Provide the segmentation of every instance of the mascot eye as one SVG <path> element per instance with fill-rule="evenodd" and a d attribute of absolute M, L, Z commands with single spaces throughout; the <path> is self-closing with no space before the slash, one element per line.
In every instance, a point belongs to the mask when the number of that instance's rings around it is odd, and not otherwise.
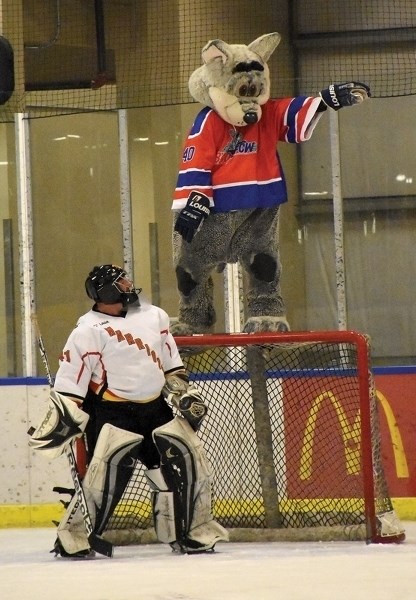
<path fill-rule="evenodd" d="M 240 96 L 253 97 L 257 95 L 257 86 L 254 84 L 244 84 L 240 86 L 238 91 L 239 95 Z"/>
<path fill-rule="evenodd" d="M 241 85 L 239 89 L 239 95 L 242 96 L 247 96 L 248 94 L 249 87 L 245 84 L 243 85 Z"/>

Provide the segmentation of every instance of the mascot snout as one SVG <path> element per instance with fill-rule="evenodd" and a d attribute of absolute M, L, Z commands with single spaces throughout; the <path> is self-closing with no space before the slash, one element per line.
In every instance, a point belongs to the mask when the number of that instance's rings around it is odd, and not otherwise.
<path fill-rule="evenodd" d="M 249 111 L 245 113 L 243 119 L 246 124 L 252 124 L 256 123 L 258 119 L 257 114 L 258 113 L 251 111 Z"/>
<path fill-rule="evenodd" d="M 261 111 L 260 106 L 264 97 L 266 88 L 264 78 L 264 68 L 255 61 L 248 63 L 240 63 L 234 68 L 232 76 L 226 88 L 228 93 L 237 98 L 242 110 L 242 119 L 245 124 L 255 124 L 261 117 Z"/>

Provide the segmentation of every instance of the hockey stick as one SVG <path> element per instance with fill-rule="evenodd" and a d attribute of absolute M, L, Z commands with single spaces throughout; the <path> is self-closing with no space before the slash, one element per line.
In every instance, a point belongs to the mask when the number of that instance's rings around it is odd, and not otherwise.
<path fill-rule="evenodd" d="M 113 544 L 99 536 L 94 531 L 90 513 L 88 507 L 84 491 L 82 487 L 80 476 L 78 471 L 72 443 L 64 449 L 68 460 L 75 491 L 83 518 L 88 537 L 88 541 L 91 549 L 98 553 L 109 557 L 113 556 L 114 547 Z M 41 358 L 44 365 L 47 378 L 50 387 L 53 388 L 53 381 L 46 351 L 43 341 L 38 322 L 36 316 L 33 319 L 36 329 L 38 346 Z M 32 427 L 28 433 L 33 433 Z"/>

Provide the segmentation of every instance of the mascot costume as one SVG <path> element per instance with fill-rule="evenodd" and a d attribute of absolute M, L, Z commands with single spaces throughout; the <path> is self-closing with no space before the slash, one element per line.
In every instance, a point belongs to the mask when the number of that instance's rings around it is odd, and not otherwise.
<path fill-rule="evenodd" d="M 185 144 L 172 207 L 174 211 L 173 257 L 180 299 L 178 319 L 170 328 L 176 336 L 210 332 L 215 322 L 212 271 L 222 271 L 226 264 L 239 262 L 248 276 L 245 298 L 247 315 L 244 332 L 290 330 L 280 289 L 281 266 L 279 254 L 279 205 L 287 201 L 286 184 L 276 147 L 279 142 L 298 143 L 309 139 L 319 119 L 328 107 L 334 110 L 360 103 L 370 95 L 368 85 L 357 82 L 330 85 L 316 97 L 303 96 L 270 100 L 270 79 L 267 61 L 280 42 L 279 33 L 269 33 L 258 38 L 248 45 L 229 44 L 217 39 L 208 42 L 202 51 L 203 64 L 190 75 L 189 87 L 192 97 L 205 106 L 196 117 Z"/>

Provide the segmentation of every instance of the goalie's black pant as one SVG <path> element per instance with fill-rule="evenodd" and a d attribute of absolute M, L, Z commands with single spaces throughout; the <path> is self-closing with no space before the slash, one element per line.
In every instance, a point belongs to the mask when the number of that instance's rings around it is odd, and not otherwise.
<path fill-rule="evenodd" d="M 90 391 L 85 404 L 86 410 L 90 416 L 86 431 L 88 451 L 88 463 L 93 454 L 96 442 L 102 427 L 105 423 L 109 423 L 117 427 L 143 436 L 143 441 L 140 446 L 137 458 L 149 469 L 160 466 L 160 455 L 153 441 L 152 434 L 154 429 L 167 423 L 173 419 L 173 412 L 162 396 L 152 401 L 145 403 L 108 401 L 104 401 Z"/>

